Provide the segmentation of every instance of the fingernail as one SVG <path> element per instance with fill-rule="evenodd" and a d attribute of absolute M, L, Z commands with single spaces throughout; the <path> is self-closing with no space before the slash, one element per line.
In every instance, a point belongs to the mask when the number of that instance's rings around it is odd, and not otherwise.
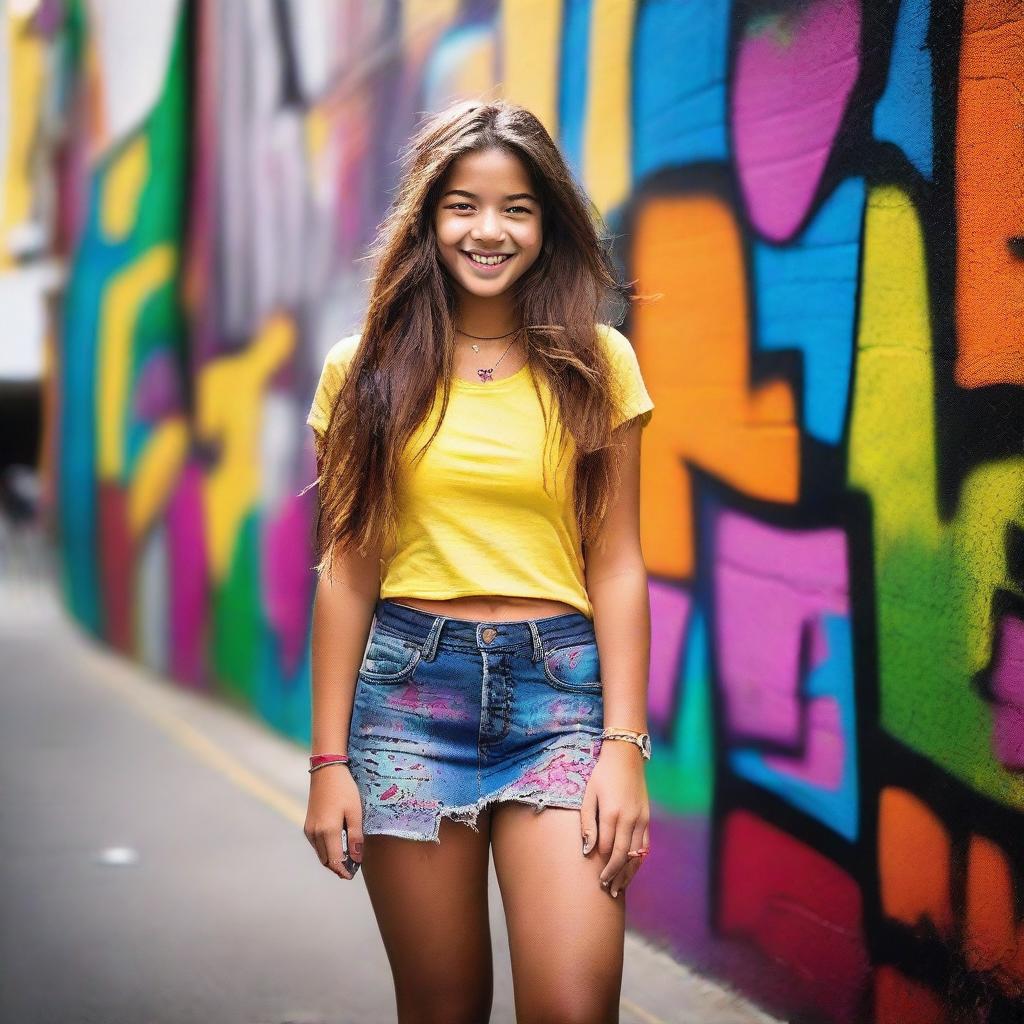
<path fill-rule="evenodd" d="M 617 897 L 617 892 L 619 891 L 612 889 L 611 894 L 613 898 Z"/>
<path fill-rule="evenodd" d="M 608 886 L 610 880 L 602 879 L 600 883 L 602 887 L 604 887 Z"/>
<path fill-rule="evenodd" d="M 353 843 L 353 851 L 356 855 L 361 857 L 363 845 L 360 841 L 359 843 Z"/>

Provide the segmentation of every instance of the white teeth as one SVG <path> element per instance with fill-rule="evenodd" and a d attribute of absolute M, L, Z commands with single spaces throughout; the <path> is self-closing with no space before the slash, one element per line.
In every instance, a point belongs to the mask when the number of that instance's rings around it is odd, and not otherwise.
<path fill-rule="evenodd" d="M 496 265 L 497 263 L 504 262 L 509 256 L 482 257 L 471 253 L 466 253 L 473 261 L 485 265 Z"/>

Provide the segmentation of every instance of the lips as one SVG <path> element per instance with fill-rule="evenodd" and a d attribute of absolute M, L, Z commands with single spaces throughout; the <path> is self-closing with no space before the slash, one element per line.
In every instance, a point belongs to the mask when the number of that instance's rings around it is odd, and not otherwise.
<path fill-rule="evenodd" d="M 462 254 L 466 257 L 467 261 L 474 269 L 488 273 L 492 273 L 498 270 L 510 261 L 515 254 L 497 254 L 506 257 L 496 263 L 486 264 L 475 261 L 471 254 L 464 250 L 460 250 Z"/>

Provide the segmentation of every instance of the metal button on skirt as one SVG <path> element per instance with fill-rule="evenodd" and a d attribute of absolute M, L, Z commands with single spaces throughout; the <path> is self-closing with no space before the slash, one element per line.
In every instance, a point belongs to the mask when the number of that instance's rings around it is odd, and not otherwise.
<path fill-rule="evenodd" d="M 475 828 L 479 811 L 495 801 L 512 800 L 532 804 L 538 813 L 548 806 L 579 809 L 602 743 L 603 697 L 598 653 L 592 621 L 580 612 L 512 622 L 487 622 L 436 615 L 383 598 L 377 604 L 356 687 L 349 741 L 350 769 L 361 795 L 364 833 L 438 841 L 441 818 L 448 817 Z"/>

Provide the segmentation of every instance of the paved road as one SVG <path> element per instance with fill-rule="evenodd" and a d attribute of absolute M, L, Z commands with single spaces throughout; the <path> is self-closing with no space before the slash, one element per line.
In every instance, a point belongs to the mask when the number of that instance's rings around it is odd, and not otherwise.
<path fill-rule="evenodd" d="M 181 689 L 96 646 L 69 623 L 38 575 L 46 566 L 13 558 L 0 526 L 0 959 L 0 1021 L 22 1024 L 285 1024 L 389 1024 L 395 1020 L 389 968 L 362 880 L 341 881 L 321 868 L 301 832 L 305 809 L 307 752 L 247 715 Z M 704 1021 L 714 1024 L 750 1024 L 768 1019 L 629 936 L 620 1016 L 623 1024 Z M 511 979 L 500 898 L 492 863 L 490 900 L 496 973 L 493 1023 L 514 1022 Z"/>

